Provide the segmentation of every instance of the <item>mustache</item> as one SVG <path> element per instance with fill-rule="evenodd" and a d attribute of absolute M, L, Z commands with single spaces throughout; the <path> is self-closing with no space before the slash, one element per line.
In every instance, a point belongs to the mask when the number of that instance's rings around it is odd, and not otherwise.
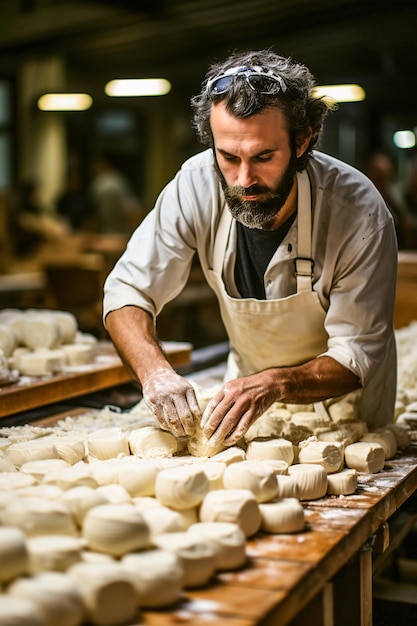
<path fill-rule="evenodd" d="M 238 199 L 243 198 L 247 196 L 252 196 L 256 195 L 265 197 L 266 198 L 273 198 L 277 195 L 268 187 L 263 186 L 255 184 L 249 187 L 245 188 L 239 186 L 235 186 L 227 187 L 227 196 L 233 199 Z"/>

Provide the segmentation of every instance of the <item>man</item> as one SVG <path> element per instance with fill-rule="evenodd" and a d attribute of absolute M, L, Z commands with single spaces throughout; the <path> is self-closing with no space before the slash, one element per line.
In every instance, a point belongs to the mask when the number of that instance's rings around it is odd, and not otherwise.
<path fill-rule="evenodd" d="M 395 346 L 392 325 L 397 260 L 396 237 L 392 217 L 378 191 L 362 173 L 337 160 L 315 151 L 329 105 L 312 97 L 313 77 L 306 67 L 268 51 L 236 54 L 209 69 L 200 94 L 193 99 L 194 120 L 200 139 L 210 148 L 188 160 L 160 196 L 155 207 L 132 236 L 126 251 L 106 281 L 104 303 L 105 324 L 124 362 L 141 383 L 145 402 L 151 407 L 161 426 L 177 435 L 192 434 L 197 419 L 212 442 L 233 445 L 273 402 L 315 403 L 357 390 L 359 416 L 372 427 L 392 421 L 396 378 Z M 177 295 L 186 283 L 194 252 L 198 253 L 206 279 L 218 297 L 222 318 L 231 343 L 226 380 L 201 416 L 192 386 L 171 368 L 158 343 L 154 322 L 163 305 Z"/>

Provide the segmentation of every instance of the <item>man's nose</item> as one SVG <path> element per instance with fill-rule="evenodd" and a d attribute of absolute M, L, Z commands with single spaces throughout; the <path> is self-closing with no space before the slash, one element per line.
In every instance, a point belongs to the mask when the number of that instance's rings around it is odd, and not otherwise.
<path fill-rule="evenodd" d="M 254 171 L 250 164 L 241 163 L 239 168 L 238 177 L 238 183 L 242 188 L 247 188 L 257 183 Z"/>

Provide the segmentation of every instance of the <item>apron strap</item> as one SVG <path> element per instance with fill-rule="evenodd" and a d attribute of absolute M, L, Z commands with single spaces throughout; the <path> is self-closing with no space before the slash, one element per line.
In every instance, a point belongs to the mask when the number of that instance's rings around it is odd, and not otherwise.
<path fill-rule="evenodd" d="M 305 170 L 301 172 L 297 172 L 298 190 L 298 257 L 294 260 L 297 283 L 297 292 L 308 291 L 312 291 L 312 281 L 314 261 L 311 257 L 311 194 L 309 177 Z"/>

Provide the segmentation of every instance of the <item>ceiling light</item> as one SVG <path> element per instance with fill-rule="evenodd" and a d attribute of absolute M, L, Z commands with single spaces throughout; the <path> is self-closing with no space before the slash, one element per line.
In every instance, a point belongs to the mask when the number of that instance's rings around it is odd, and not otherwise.
<path fill-rule="evenodd" d="M 329 98 L 336 102 L 354 102 L 363 101 L 366 97 L 365 90 L 360 85 L 354 84 L 342 84 L 338 85 L 328 85 L 318 86 L 313 89 L 313 97 L 320 97 Z"/>
<path fill-rule="evenodd" d="M 38 109 L 45 111 L 83 111 L 89 109 L 92 105 L 93 100 L 89 94 L 83 93 L 49 93 L 41 96 L 38 100 Z"/>
<path fill-rule="evenodd" d="M 168 80 L 161 78 L 157 79 L 118 79 L 112 80 L 105 85 L 105 92 L 108 96 L 117 97 L 124 97 L 151 96 L 166 95 L 171 89 L 171 84 Z"/>
<path fill-rule="evenodd" d="M 414 148 L 416 145 L 416 136 L 413 130 L 401 130 L 403 131 L 398 131 L 394 133 L 393 138 L 393 142 L 396 147 L 401 149 L 405 149 Z"/>

